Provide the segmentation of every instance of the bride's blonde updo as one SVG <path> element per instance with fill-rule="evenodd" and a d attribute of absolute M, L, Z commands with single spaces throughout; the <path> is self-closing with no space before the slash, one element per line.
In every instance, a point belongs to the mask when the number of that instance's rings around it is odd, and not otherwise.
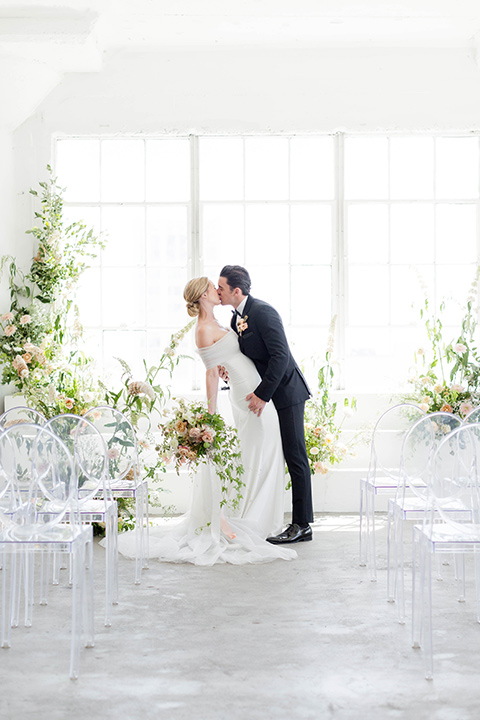
<path fill-rule="evenodd" d="M 206 277 L 198 277 L 200 278 L 195 278 L 189 281 L 185 287 L 184 292 L 184 298 L 186 302 L 187 310 L 190 317 L 197 317 L 200 310 L 199 299 L 208 289 L 210 280 Z"/>

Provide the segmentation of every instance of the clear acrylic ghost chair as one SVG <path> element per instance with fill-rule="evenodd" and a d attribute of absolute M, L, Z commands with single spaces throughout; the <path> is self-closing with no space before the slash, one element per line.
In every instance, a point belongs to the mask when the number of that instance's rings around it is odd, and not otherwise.
<path fill-rule="evenodd" d="M 135 432 L 130 422 L 126 416 L 117 410 L 108 406 L 98 406 L 88 411 L 83 417 L 92 422 L 102 435 L 106 443 L 109 462 L 109 472 L 111 489 L 114 498 L 135 498 L 135 584 L 140 584 L 142 568 L 148 568 L 149 522 L 148 489 L 148 480 L 140 477 L 140 466 Z"/>
<path fill-rule="evenodd" d="M 465 416 L 464 421 L 466 423 L 476 423 L 480 422 L 480 405 L 473 409 Z"/>
<path fill-rule="evenodd" d="M 62 414 L 49 420 L 45 426 L 61 439 L 67 447 L 75 460 L 78 480 L 78 509 L 82 523 L 104 522 L 106 531 L 106 563 L 105 626 L 111 626 L 112 606 L 118 603 L 118 508 L 111 491 L 108 470 L 107 450 L 104 439 L 99 431 L 88 419 L 72 414 Z M 57 557 L 54 557 L 54 584 L 58 584 Z"/>
<path fill-rule="evenodd" d="M 451 432 L 462 425 L 462 421 L 453 414 L 442 412 L 433 412 L 421 418 L 407 431 L 402 445 L 400 468 L 400 480 L 395 497 L 389 499 L 388 511 L 387 554 L 388 559 L 387 574 L 387 588 L 388 600 L 397 602 L 399 623 L 405 623 L 404 577 L 404 521 L 421 521 L 428 506 L 430 480 L 434 454 L 441 441 Z"/>
<path fill-rule="evenodd" d="M 12 605 L 7 596 L 15 596 L 17 587 L 17 556 L 23 559 L 25 595 L 25 625 L 32 626 L 34 577 L 34 554 L 49 555 L 52 548 L 71 554 L 73 571 L 72 596 L 72 618 L 70 660 L 70 678 L 78 678 L 80 649 L 83 634 L 86 647 L 94 646 L 92 527 L 81 525 L 78 514 L 77 483 L 74 459 L 60 439 L 44 428 L 27 424 L 18 424 L 0 433 L 0 466 L 10 484 L 11 502 L 8 511 L 1 512 L 0 551 L 3 566 L 2 586 L 1 646 L 9 649 L 11 640 L 11 625 L 8 609 Z M 23 472 L 25 454 L 30 458 L 31 466 L 27 477 Z M 44 572 L 40 578 L 40 584 L 46 584 L 47 578 Z M 63 522 L 68 514 L 70 523 Z"/>
<path fill-rule="evenodd" d="M 430 491 L 431 500 L 422 524 L 414 527 L 412 574 L 412 646 L 417 648 L 423 645 L 425 665 L 425 677 L 430 680 L 433 676 L 432 583 L 432 561 L 435 556 L 454 553 L 455 558 L 459 601 L 464 600 L 465 577 L 465 553 L 472 553 L 475 566 L 477 619 L 480 623 L 480 449 L 480 423 L 464 425 L 450 433 L 440 444 L 433 458 Z"/>
<path fill-rule="evenodd" d="M 46 422 L 46 418 L 38 410 L 24 406 L 17 406 L 9 409 L 0 415 L 0 428 L 5 429 L 16 424 L 24 423 L 28 423 L 40 425 L 44 425 Z"/>
<path fill-rule="evenodd" d="M 20 421 L 16 418 L 9 422 L 9 427 L 2 430 L 1 434 L 8 431 L 7 437 L 12 438 L 5 441 L 8 449 L 13 439 L 16 444 L 15 465 L 8 465 L 4 462 L 0 471 L 4 477 L 7 488 L 2 498 L 3 502 L 2 506 L 3 514 L 22 522 L 22 517 L 28 507 L 32 477 L 32 447 L 40 426 L 28 423 L 24 419 Z M 15 579 L 15 583 L 12 587 L 10 614 L 11 627 L 18 627 L 20 610 L 20 592 L 22 576 L 24 580 L 25 602 L 25 625 L 30 625 L 29 619 L 30 605 L 28 601 L 28 594 L 30 590 L 30 585 L 28 581 L 30 563 L 27 551 L 20 556 L 18 564 L 16 553 L 12 557 L 12 575 Z M 44 559 L 42 555 L 42 573 L 44 565 Z M 11 460 L 13 456 L 9 454 L 7 459 Z M 43 596 L 39 600 L 43 605 Z"/>
<path fill-rule="evenodd" d="M 412 425 L 425 414 L 417 405 L 406 403 L 392 406 L 380 416 L 374 428 L 371 443 L 369 469 L 366 477 L 360 480 L 360 565 L 369 567 L 371 580 L 376 582 L 375 499 L 377 495 L 390 496 L 395 495 L 399 481 L 401 451 L 405 434 Z"/>

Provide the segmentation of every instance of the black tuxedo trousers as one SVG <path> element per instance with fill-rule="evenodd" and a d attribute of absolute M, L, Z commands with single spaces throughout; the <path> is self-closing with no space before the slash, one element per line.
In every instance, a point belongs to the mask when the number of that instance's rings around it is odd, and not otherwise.
<path fill-rule="evenodd" d="M 313 508 L 311 484 L 311 474 L 306 451 L 304 431 L 304 401 L 302 403 L 277 410 L 278 414 L 284 455 L 291 479 L 292 485 L 292 522 L 302 525 L 313 521 Z"/>
<path fill-rule="evenodd" d="M 304 377 L 292 356 L 288 344 L 281 319 L 277 311 L 267 303 L 249 296 L 243 312 L 243 330 L 239 333 L 237 329 L 236 316 L 232 318 L 231 326 L 239 336 L 240 350 L 253 361 L 261 378 L 260 384 L 254 391 L 256 395 L 266 402 L 272 400 L 278 412 L 283 450 L 292 483 L 292 523 L 305 524 L 313 522 L 313 510 L 310 469 L 305 445 L 304 426 L 304 409 L 305 401 L 311 394 Z"/>

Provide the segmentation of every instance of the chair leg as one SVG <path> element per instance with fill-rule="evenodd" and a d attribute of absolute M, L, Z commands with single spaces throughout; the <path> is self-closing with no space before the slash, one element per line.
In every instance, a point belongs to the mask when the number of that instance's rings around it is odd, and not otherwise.
<path fill-rule="evenodd" d="M 35 565 L 34 561 L 35 559 L 33 551 L 29 548 L 26 548 L 24 552 L 24 581 L 25 603 L 25 627 L 31 627 L 33 618 L 34 586 L 34 569 Z"/>
<path fill-rule="evenodd" d="M 398 622 L 401 624 L 405 624 L 405 574 L 404 551 L 404 525 L 405 521 L 402 515 L 398 512 L 396 539 L 396 551 L 398 560 L 396 564 L 396 594 L 398 617 Z"/>
<path fill-rule="evenodd" d="M 148 481 L 145 481 L 144 506 L 145 504 L 145 524 L 144 531 L 143 554 L 143 569 L 149 569 L 149 500 Z"/>
<path fill-rule="evenodd" d="M 10 617 L 7 609 L 9 605 L 8 600 L 9 567 L 7 553 L 3 550 L 2 555 L 2 593 L 1 616 L 1 648 L 10 648 L 11 644 L 10 638 L 11 634 L 11 617 Z M 11 587 L 11 593 L 12 591 L 12 585 Z"/>
<path fill-rule="evenodd" d="M 50 571 L 50 566 L 51 550 L 49 547 L 46 551 L 41 553 L 40 564 L 40 592 L 39 605 L 48 605 L 48 587 Z"/>
<path fill-rule="evenodd" d="M 17 557 L 17 553 L 12 553 L 11 558 L 11 570 L 12 574 L 10 600 L 10 619 L 11 627 L 15 628 L 19 626 L 20 609 L 21 587 L 23 567 L 24 555 Z"/>
<path fill-rule="evenodd" d="M 393 503 L 390 500 L 388 505 L 387 528 L 387 601 L 391 603 L 395 602 L 396 586 L 396 565 L 397 561 L 396 538 L 396 532 L 395 511 L 393 507 Z M 395 579 L 392 583 L 392 575 L 393 575 Z"/>
<path fill-rule="evenodd" d="M 137 586 L 141 582 L 142 556 L 142 527 L 143 523 L 141 518 L 142 514 L 142 506 L 143 500 L 141 500 L 143 485 L 136 489 L 135 500 L 135 512 L 136 516 L 135 525 L 135 573 L 134 582 Z"/>
<path fill-rule="evenodd" d="M 465 557 L 464 553 L 455 553 L 455 573 L 457 580 L 457 590 L 458 602 L 465 602 Z"/>
<path fill-rule="evenodd" d="M 372 582 L 377 582 L 376 555 L 375 522 L 375 492 L 374 488 L 367 485 L 367 489 L 366 496 L 367 500 L 366 504 L 367 526 L 367 563 L 370 569 L 370 578 Z"/>
<path fill-rule="evenodd" d="M 85 553 L 85 562 L 82 571 L 84 574 L 82 586 L 83 593 L 82 597 L 83 617 L 83 627 L 85 635 L 85 647 L 90 648 L 94 647 L 94 593 L 93 570 L 93 535 L 86 544 Z"/>
<path fill-rule="evenodd" d="M 412 622 L 411 626 L 412 634 L 411 640 L 413 648 L 419 648 L 421 644 L 421 632 L 422 628 L 421 619 L 421 593 L 420 570 L 420 539 L 414 528 L 413 536 L 412 553 Z"/>
<path fill-rule="evenodd" d="M 80 643 L 82 628 L 82 618 L 83 614 L 82 605 L 82 595 L 81 591 L 85 561 L 85 543 L 83 539 L 73 545 L 71 560 L 72 586 L 72 623 L 71 638 L 70 661 L 70 678 L 73 680 L 78 678 L 79 668 Z"/>
<path fill-rule="evenodd" d="M 365 567 L 366 565 L 366 546 L 364 534 L 365 534 L 364 527 L 365 524 L 364 519 L 364 499 L 366 491 L 365 488 L 365 481 L 361 479 L 360 484 L 359 514 L 359 562 L 360 566 Z"/>
<path fill-rule="evenodd" d="M 424 648 L 425 670 L 425 678 L 429 680 L 433 679 L 433 639 L 432 616 L 432 554 L 424 542 L 422 563 L 424 567 L 423 577 L 424 579 L 423 583 L 424 587 L 423 598 L 424 634 Z"/>

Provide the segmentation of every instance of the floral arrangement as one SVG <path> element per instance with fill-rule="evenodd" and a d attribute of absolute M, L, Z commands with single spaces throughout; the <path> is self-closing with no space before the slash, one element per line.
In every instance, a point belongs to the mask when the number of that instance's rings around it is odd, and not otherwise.
<path fill-rule="evenodd" d="M 41 199 L 41 211 L 34 214 L 39 224 L 26 232 L 34 235 L 39 243 L 28 274 L 23 274 L 17 267 L 14 258 L 3 257 L 0 267 L 2 271 L 9 265 L 10 310 L 0 315 L 0 362 L 3 366 L 2 380 L 4 384 L 12 383 L 31 405 L 49 417 L 64 412 L 80 413 L 100 401 L 101 395 L 93 370 L 93 360 L 85 355 L 80 346 L 82 328 L 72 301 L 72 296 L 81 275 L 87 266 L 85 259 L 96 255 L 99 249 L 104 246 L 104 241 L 79 221 L 66 225 L 63 218 L 63 204 L 62 191 L 52 174 L 51 167 L 47 166 L 50 176 L 48 182 L 40 182 L 41 192 L 30 190 L 32 195 Z"/>
<path fill-rule="evenodd" d="M 242 495 L 242 488 L 244 484 L 241 479 L 243 471 L 236 429 L 226 424 L 220 413 L 210 414 L 204 403 L 198 402 L 187 403 L 184 399 L 178 399 L 176 407 L 167 421 L 159 425 L 163 436 L 162 443 L 156 447 L 164 462 L 173 462 L 177 474 L 184 465 L 190 472 L 194 472 L 202 462 L 206 461 L 214 464 L 221 483 L 222 497 L 221 506 L 229 504 L 233 509 L 237 508 Z"/>
<path fill-rule="evenodd" d="M 318 391 L 305 405 L 305 440 L 311 473 L 326 474 L 333 465 L 339 463 L 349 455 L 354 455 L 353 445 L 356 441 L 356 437 L 346 444 L 341 441 L 343 423 L 346 417 L 350 415 L 356 408 L 356 399 L 345 398 L 343 404 L 343 416 L 339 424 L 337 420 L 337 403 L 331 401 L 330 394 L 333 383 L 334 372 L 332 366 L 332 362 L 336 316 L 334 316 L 330 325 L 324 364 L 320 368 L 318 372 Z"/>
<path fill-rule="evenodd" d="M 477 326 L 477 298 L 480 269 L 479 267 L 468 293 L 459 334 L 447 343 L 443 337 L 443 326 L 441 315 L 445 308 L 445 302 L 441 303 L 438 315 L 431 312 L 427 296 L 420 311 L 420 316 L 424 323 L 430 348 L 428 353 L 424 347 L 417 348 L 415 355 L 415 368 L 409 382 L 413 387 L 413 391 L 402 395 L 402 401 L 417 403 L 426 412 L 445 411 L 464 417 L 475 407 L 480 404 L 480 355 L 475 345 L 475 333 Z"/>

